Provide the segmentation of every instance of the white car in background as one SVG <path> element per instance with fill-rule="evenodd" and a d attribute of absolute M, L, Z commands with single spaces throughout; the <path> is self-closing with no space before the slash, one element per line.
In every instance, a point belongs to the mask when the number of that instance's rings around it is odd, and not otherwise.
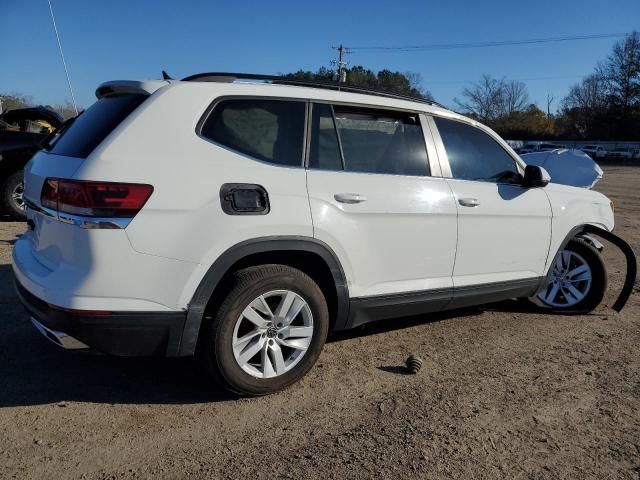
<path fill-rule="evenodd" d="M 594 160 L 602 159 L 606 158 L 608 153 L 603 146 L 599 145 L 587 145 L 579 149 L 583 152 L 589 155 Z"/>
<path fill-rule="evenodd" d="M 607 282 L 605 264 L 586 231 L 607 236 L 614 226 L 613 204 L 600 192 L 551 183 L 543 166 L 527 165 L 496 133 L 481 124 L 428 101 L 328 84 L 307 84 L 283 78 L 236 74 L 198 74 L 182 80 L 108 82 L 97 88 L 98 101 L 64 129 L 25 168 L 25 196 L 29 229 L 14 244 L 13 267 L 18 293 L 38 330 L 57 345 L 77 349 L 91 348 L 113 355 L 198 356 L 213 380 L 242 395 L 258 395 L 277 391 L 299 380 L 316 363 L 329 332 L 353 328 L 376 320 L 428 313 L 507 299 L 533 297 L 551 310 L 566 313 L 591 312 L 602 300 Z"/>
<path fill-rule="evenodd" d="M 634 149 L 629 147 L 620 147 L 612 150 L 608 152 L 608 157 L 612 159 L 630 160 L 630 159 L 634 158 Z"/>

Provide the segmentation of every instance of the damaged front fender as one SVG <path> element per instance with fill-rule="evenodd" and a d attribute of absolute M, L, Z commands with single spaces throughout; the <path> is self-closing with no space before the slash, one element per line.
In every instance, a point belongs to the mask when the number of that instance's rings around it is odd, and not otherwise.
<path fill-rule="evenodd" d="M 581 233 L 584 233 L 598 236 L 619 248 L 625 256 L 627 266 L 624 284 L 618 297 L 612 307 L 615 311 L 620 312 L 627 302 L 633 290 L 637 275 L 637 261 L 635 253 L 629 244 L 624 240 L 618 236 L 604 229 L 591 225 L 586 225 L 581 228 Z"/>

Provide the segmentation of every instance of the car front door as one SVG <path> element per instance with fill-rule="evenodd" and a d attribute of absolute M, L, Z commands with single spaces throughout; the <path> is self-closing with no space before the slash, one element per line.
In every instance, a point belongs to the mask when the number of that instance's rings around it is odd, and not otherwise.
<path fill-rule="evenodd" d="M 543 275 L 551 238 L 551 208 L 545 192 L 539 188 L 523 188 L 522 183 L 522 172 L 515 159 L 498 141 L 482 129 L 457 120 L 434 117 L 433 122 L 437 127 L 434 139 L 439 155 L 443 172 L 452 190 L 458 210 L 458 233 L 457 250 L 453 276 L 455 290 L 473 286 L 531 282 Z"/>
<path fill-rule="evenodd" d="M 339 257 L 346 271 L 351 297 L 368 298 L 427 291 L 451 290 L 457 231 L 457 211 L 450 188 L 444 178 L 431 176 L 430 160 L 436 160 L 436 155 L 427 130 L 423 130 L 419 113 L 314 103 L 312 107 L 307 177 L 307 183 L 315 237 L 329 245 Z"/>

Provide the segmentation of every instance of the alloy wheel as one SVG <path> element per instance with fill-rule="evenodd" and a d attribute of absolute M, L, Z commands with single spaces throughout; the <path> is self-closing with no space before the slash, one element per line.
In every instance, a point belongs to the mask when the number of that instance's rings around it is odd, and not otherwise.
<path fill-rule="evenodd" d="M 591 286 L 592 280 L 592 272 L 590 267 L 586 260 L 580 255 L 570 250 L 562 250 L 557 256 L 555 260 L 545 288 L 538 294 L 538 298 L 549 306 L 562 308 L 573 307 L 583 300 L 587 295 Z"/>
<path fill-rule="evenodd" d="M 279 376 L 291 370 L 302 358 L 309 348 L 313 334 L 313 317 L 310 306 L 305 299 L 291 290 L 275 290 L 260 295 L 247 305 L 236 322 L 232 338 L 234 358 L 243 371 L 257 378 L 270 378 Z"/>
<path fill-rule="evenodd" d="M 20 181 L 13 189 L 11 193 L 11 199 L 14 204 L 18 209 L 23 211 L 25 210 L 24 193 L 24 183 Z"/>

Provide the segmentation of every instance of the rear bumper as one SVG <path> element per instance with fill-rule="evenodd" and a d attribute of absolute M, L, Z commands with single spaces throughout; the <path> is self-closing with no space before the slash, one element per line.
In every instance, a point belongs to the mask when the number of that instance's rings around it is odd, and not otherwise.
<path fill-rule="evenodd" d="M 187 312 L 122 312 L 96 313 L 66 310 L 51 305 L 33 295 L 16 280 L 15 284 L 18 297 L 35 321 L 34 325 L 46 338 L 62 347 L 74 349 L 89 347 L 103 353 L 116 356 L 177 356 Z"/>

